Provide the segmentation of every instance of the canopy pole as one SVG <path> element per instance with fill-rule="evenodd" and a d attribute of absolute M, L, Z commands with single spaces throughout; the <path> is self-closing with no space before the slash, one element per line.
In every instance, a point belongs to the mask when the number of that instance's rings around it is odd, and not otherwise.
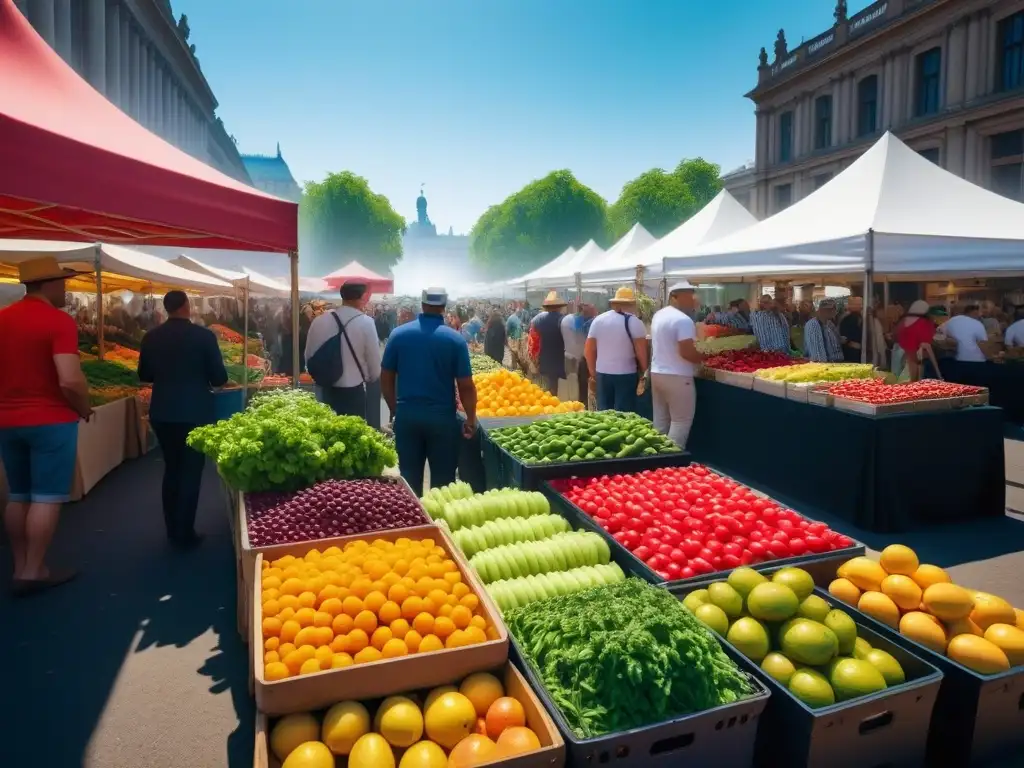
<path fill-rule="evenodd" d="M 868 345 L 870 336 L 869 331 L 869 325 L 873 323 L 873 319 L 869 319 L 870 305 L 873 292 L 873 287 L 874 235 L 873 229 L 869 229 L 867 235 L 867 248 L 868 252 L 867 267 L 864 274 L 864 281 L 862 319 L 861 362 L 866 364 L 869 360 Z"/>
<path fill-rule="evenodd" d="M 888 278 L 886 277 L 883 282 L 883 309 L 886 310 L 888 309 L 890 302 L 890 287 Z"/>
<path fill-rule="evenodd" d="M 637 265 L 635 275 L 635 290 L 637 297 L 644 291 L 644 265 Z"/>
<path fill-rule="evenodd" d="M 104 332 L 105 320 L 101 263 L 101 246 L 96 243 L 94 260 L 95 272 L 95 278 L 97 302 L 97 336 L 98 358 L 103 361 L 105 353 L 105 336 Z"/>
<path fill-rule="evenodd" d="M 242 352 L 243 374 L 242 378 L 243 398 L 243 403 L 248 403 L 248 346 L 249 324 L 249 304 L 250 278 L 247 274 L 243 290 L 243 348 Z"/>
<path fill-rule="evenodd" d="M 301 352 L 300 353 L 299 324 L 299 276 L 298 263 L 299 255 L 298 250 L 289 252 L 290 262 L 290 279 L 292 314 L 291 320 L 292 340 L 292 366 L 293 370 L 292 381 L 293 386 L 298 387 L 299 383 Z"/>
<path fill-rule="evenodd" d="M 576 299 L 577 311 L 580 311 L 579 308 L 582 303 L 583 292 L 582 281 L 582 272 L 575 272 L 575 283 Z"/>

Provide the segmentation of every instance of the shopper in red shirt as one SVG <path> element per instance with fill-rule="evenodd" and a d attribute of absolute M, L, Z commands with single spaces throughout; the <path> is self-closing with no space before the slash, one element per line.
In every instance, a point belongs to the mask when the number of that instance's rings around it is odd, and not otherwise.
<path fill-rule="evenodd" d="M 81 272 L 61 268 L 53 256 L 24 261 L 19 267 L 19 277 L 26 289 L 26 297 L 0 311 L 0 450 L 11 494 L 3 517 L 15 560 L 12 590 L 16 596 L 31 593 L 69 581 L 76 572 L 47 568 L 45 557 L 58 523 L 61 504 L 69 499 L 76 465 L 78 422 L 91 416 L 87 385 L 80 365 L 76 320 L 61 310 L 65 303 L 65 279 Z"/>

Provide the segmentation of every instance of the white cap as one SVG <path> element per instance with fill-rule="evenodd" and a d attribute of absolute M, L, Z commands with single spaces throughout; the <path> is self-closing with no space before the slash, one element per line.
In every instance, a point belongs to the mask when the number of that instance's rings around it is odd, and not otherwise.
<path fill-rule="evenodd" d="M 667 291 L 669 295 L 679 291 L 695 291 L 697 287 L 693 285 L 687 280 L 683 280 L 668 287 Z"/>
<path fill-rule="evenodd" d="M 448 302 L 447 290 L 442 287 L 431 287 L 424 290 L 423 289 L 421 303 L 428 306 L 438 306 L 442 307 L 446 306 Z"/>

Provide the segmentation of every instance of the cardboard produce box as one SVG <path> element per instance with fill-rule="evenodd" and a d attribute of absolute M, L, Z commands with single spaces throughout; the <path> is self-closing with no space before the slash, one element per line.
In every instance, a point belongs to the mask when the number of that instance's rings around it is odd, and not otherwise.
<path fill-rule="evenodd" d="M 501 666 L 508 660 L 509 638 L 499 611 L 459 550 L 441 528 L 428 525 L 419 527 L 377 532 L 269 548 L 256 556 L 255 571 L 261 571 L 263 559 L 272 560 L 286 555 L 303 556 L 312 548 L 321 550 L 335 546 L 343 549 L 347 543 L 360 540 L 434 539 L 457 565 L 463 581 L 479 599 L 479 604 L 485 620 L 495 628 L 499 638 L 472 645 L 430 652 L 418 653 L 273 681 L 264 679 L 264 648 L 262 628 L 261 584 L 254 582 L 252 594 L 250 655 L 256 703 L 259 710 L 271 716 L 312 711 L 329 706 L 341 699 L 373 699 L 417 689 L 434 687 L 476 672 Z"/>
<path fill-rule="evenodd" d="M 480 764 L 505 768 L 562 768 L 565 763 L 565 747 L 564 742 L 555 725 L 525 678 L 510 662 L 489 671 L 503 681 L 505 693 L 519 701 L 523 706 L 526 717 L 526 725 L 537 734 L 542 749 L 526 754 Z M 281 768 L 281 762 L 271 751 L 269 741 L 273 719 L 261 712 L 256 713 L 253 768 Z M 372 713 L 379 701 L 364 702 Z M 445 683 L 458 685 L 462 678 L 451 678 Z M 342 764 L 345 758 L 339 756 L 337 763 Z"/>
<path fill-rule="evenodd" d="M 88 421 L 79 421 L 76 468 L 71 494 L 71 501 L 77 501 L 90 491 L 105 475 L 124 462 L 126 455 L 127 422 L 129 411 L 129 399 L 123 398 L 94 408 L 94 416 Z"/>

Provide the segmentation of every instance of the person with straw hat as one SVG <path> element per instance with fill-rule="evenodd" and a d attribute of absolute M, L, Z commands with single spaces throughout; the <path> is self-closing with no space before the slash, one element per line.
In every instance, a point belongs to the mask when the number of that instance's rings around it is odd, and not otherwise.
<path fill-rule="evenodd" d="M 648 348 L 644 323 L 635 315 L 636 298 L 632 288 L 620 287 L 610 301 L 611 309 L 597 316 L 592 322 L 584 350 L 589 370 L 595 373 L 589 384 L 591 391 L 596 391 L 597 410 L 613 409 L 626 412 L 637 412 L 638 381 L 646 375 L 648 363 Z"/>
<path fill-rule="evenodd" d="M 62 310 L 66 303 L 65 280 L 85 272 L 61 267 L 53 255 L 26 260 L 19 265 L 19 280 L 25 287 L 26 297 L 0 311 L 0 358 L 6 363 L 0 367 L 0 455 L 6 470 L 10 492 L 4 519 L 14 561 L 12 592 L 18 597 L 69 581 L 75 574 L 74 570 L 49 568 L 45 558 L 58 524 L 62 504 L 69 500 L 75 474 L 79 421 L 92 416 L 87 385 L 78 355 L 78 330 L 74 319 Z"/>
<path fill-rule="evenodd" d="M 537 331 L 540 338 L 540 349 L 538 367 L 546 390 L 551 394 L 557 396 L 559 379 L 566 378 L 565 363 L 565 344 L 561 329 L 561 323 L 567 302 L 558 295 L 557 291 L 551 290 L 542 304 L 543 310 L 533 320 L 531 324 Z"/>

